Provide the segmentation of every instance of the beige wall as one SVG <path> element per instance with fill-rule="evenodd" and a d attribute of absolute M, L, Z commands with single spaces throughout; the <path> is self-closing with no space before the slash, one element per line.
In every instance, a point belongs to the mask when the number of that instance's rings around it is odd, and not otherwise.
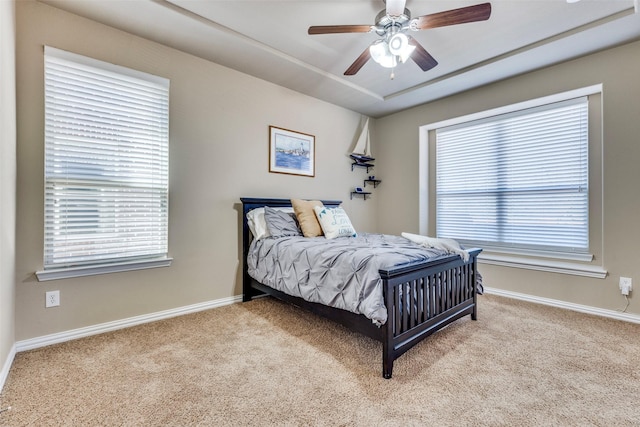
<path fill-rule="evenodd" d="M 15 250 L 16 172 L 16 131 L 15 58 L 15 9 L 13 1 L 0 1 L 0 8 L 0 390 L 2 389 L 4 373 L 2 371 L 11 353 L 15 338 L 14 308 L 15 300 L 15 287 L 14 272 Z"/>
<path fill-rule="evenodd" d="M 603 227 L 602 261 L 609 274 L 604 280 L 481 264 L 486 286 L 610 310 L 621 309 L 626 305 L 617 285 L 620 275 L 635 279 L 635 293 L 640 294 L 640 225 L 638 227 L 640 170 L 637 163 L 640 158 L 640 103 L 637 99 L 640 89 L 640 41 L 521 76 L 404 111 L 378 120 L 376 124 L 377 143 L 374 147 L 379 161 L 378 173 L 385 183 L 378 190 L 377 204 L 379 231 L 389 233 L 414 230 L 418 232 L 418 130 L 419 126 L 544 96 L 602 83 L 603 89 Z M 627 312 L 640 314 L 640 298 L 632 297 Z"/>
<path fill-rule="evenodd" d="M 342 199 L 358 230 L 372 230 L 376 222 L 368 201 L 349 200 L 349 190 L 362 181 L 361 173 L 351 171 L 347 153 L 360 126 L 360 114 L 315 99 L 36 2 L 24 1 L 17 5 L 18 184 L 16 339 L 20 340 L 183 306 L 230 297 L 241 293 L 238 203 L 241 196 L 303 197 Z M 174 260 L 172 267 L 38 283 L 33 272 L 42 268 L 43 210 L 43 48 L 44 44 L 165 77 L 171 80 L 170 103 L 170 212 L 169 251 Z M 268 173 L 268 128 L 269 124 L 316 135 L 316 178 Z M 44 309 L 45 290 L 61 290 L 61 307 Z"/>

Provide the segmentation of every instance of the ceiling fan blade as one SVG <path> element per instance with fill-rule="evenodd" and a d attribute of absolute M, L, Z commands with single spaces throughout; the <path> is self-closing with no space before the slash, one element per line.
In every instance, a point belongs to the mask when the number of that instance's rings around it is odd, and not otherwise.
<path fill-rule="evenodd" d="M 424 71 L 428 71 L 438 65 L 438 62 L 426 51 L 422 45 L 417 42 L 413 37 L 409 37 L 409 44 L 416 47 L 411 55 L 411 59 Z"/>
<path fill-rule="evenodd" d="M 355 75 L 365 64 L 371 57 L 369 47 L 367 47 L 363 52 L 351 65 L 344 73 L 344 75 Z"/>
<path fill-rule="evenodd" d="M 348 33 L 367 33 L 373 30 L 371 25 L 328 25 L 326 26 L 313 26 L 309 27 L 308 32 L 309 35 L 325 34 Z"/>
<path fill-rule="evenodd" d="M 491 3 L 485 3 L 476 5 L 422 16 L 413 19 L 416 24 L 416 29 L 421 30 L 459 24 L 481 21 L 489 19 L 491 12 Z"/>
<path fill-rule="evenodd" d="M 392 16 L 399 16 L 403 14 L 405 9 L 406 0 L 385 0 L 386 6 L 386 14 Z"/>

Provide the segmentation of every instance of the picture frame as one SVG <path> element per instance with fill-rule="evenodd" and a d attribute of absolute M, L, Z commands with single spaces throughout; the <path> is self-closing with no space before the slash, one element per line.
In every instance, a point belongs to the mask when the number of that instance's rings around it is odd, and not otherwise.
<path fill-rule="evenodd" d="M 311 177 L 315 177 L 315 136 L 274 126 L 269 126 L 269 172 L 306 176 Z"/>

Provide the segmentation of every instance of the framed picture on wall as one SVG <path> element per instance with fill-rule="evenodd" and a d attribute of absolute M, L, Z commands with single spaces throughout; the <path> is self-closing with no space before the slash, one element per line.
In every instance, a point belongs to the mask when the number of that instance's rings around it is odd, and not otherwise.
<path fill-rule="evenodd" d="M 269 126 L 270 133 L 269 146 L 269 172 L 308 176 L 315 177 L 315 136 L 289 130 L 273 126 Z"/>

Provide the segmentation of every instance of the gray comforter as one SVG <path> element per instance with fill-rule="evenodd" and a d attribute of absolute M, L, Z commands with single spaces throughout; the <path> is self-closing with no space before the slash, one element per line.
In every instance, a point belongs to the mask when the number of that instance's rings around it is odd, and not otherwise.
<path fill-rule="evenodd" d="M 388 318 L 383 299 L 382 284 L 378 270 L 409 262 L 420 261 L 447 253 L 443 250 L 426 248 L 399 236 L 372 234 L 361 234 L 356 237 L 343 237 L 329 240 L 323 237 L 309 238 L 298 236 L 260 239 L 251 243 L 248 256 L 248 273 L 259 282 L 288 294 L 300 297 L 311 302 L 315 302 L 364 315 L 378 325 L 384 324 Z"/>

